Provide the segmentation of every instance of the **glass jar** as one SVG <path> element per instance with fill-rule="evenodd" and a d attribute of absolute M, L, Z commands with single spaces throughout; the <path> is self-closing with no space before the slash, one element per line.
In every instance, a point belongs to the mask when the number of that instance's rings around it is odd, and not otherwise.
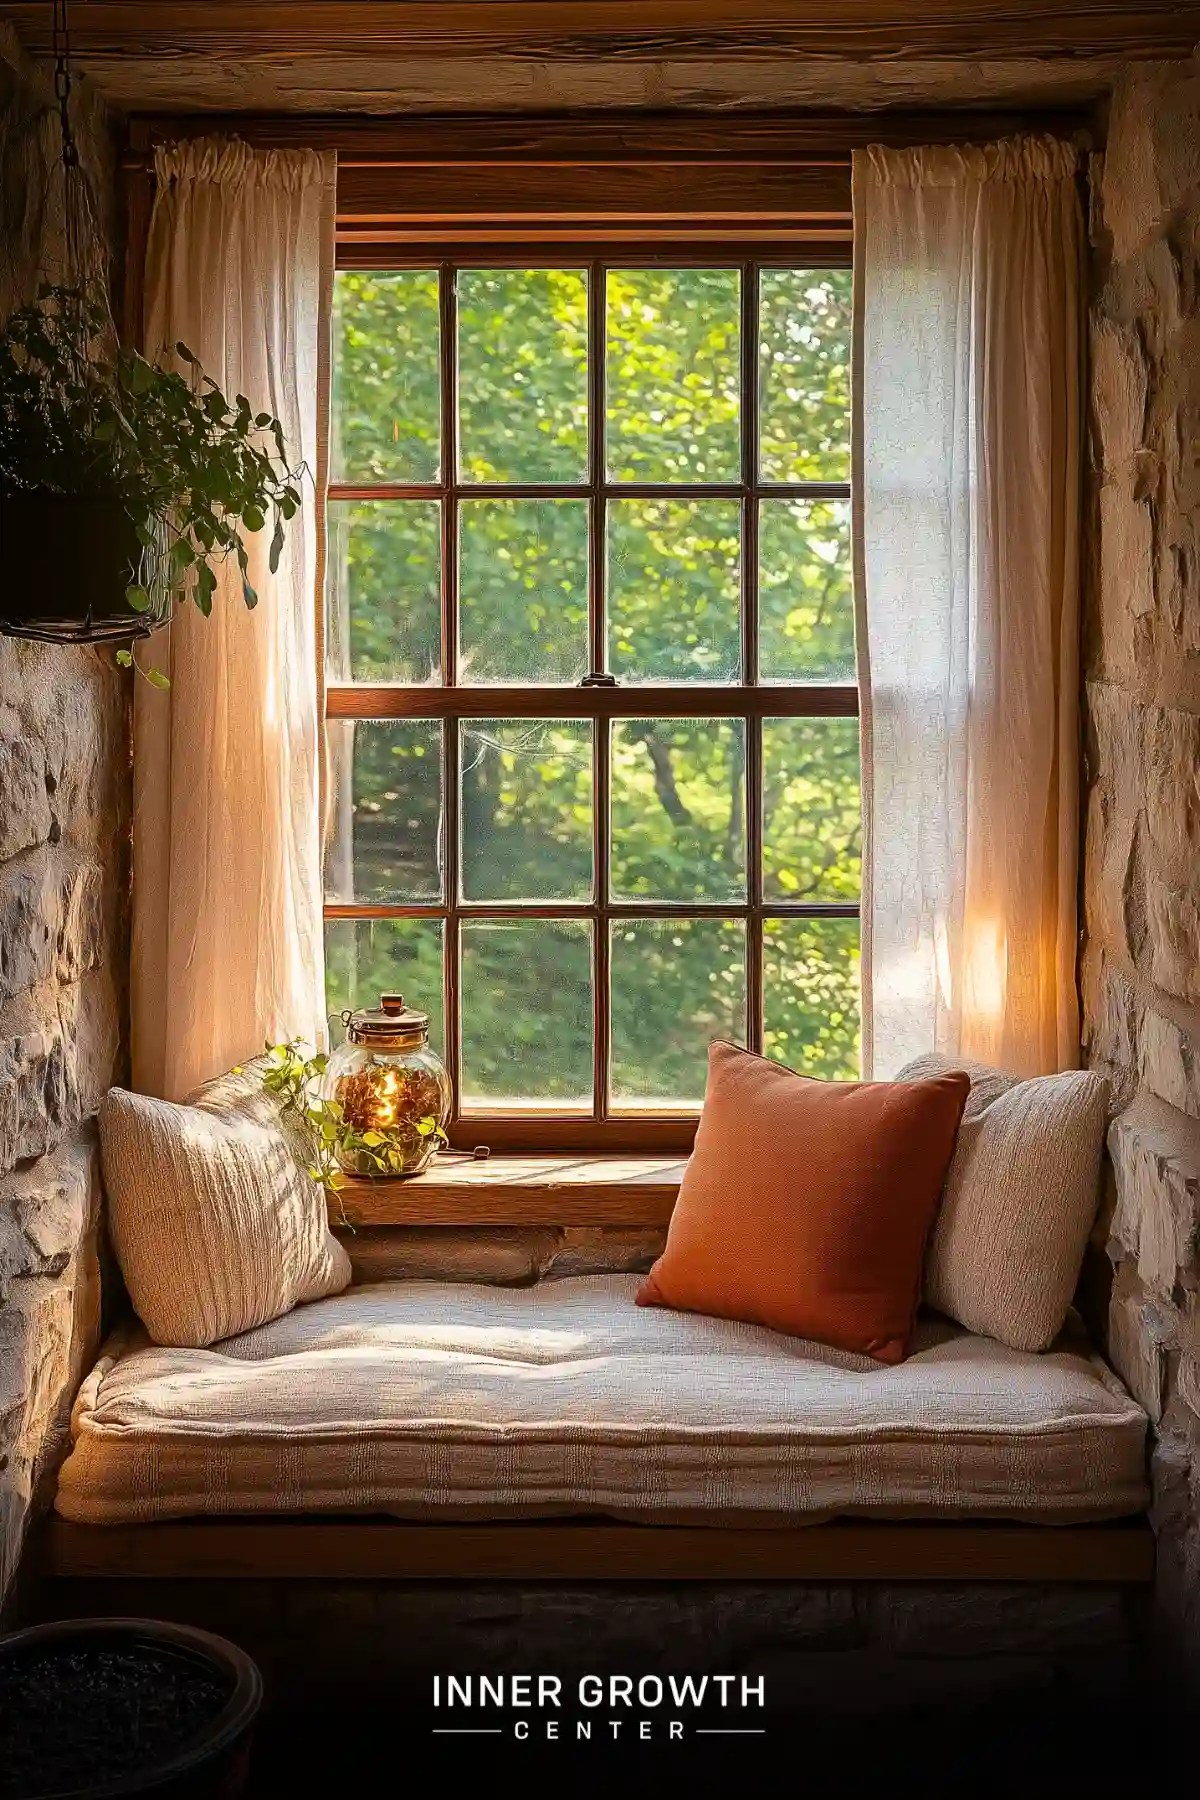
<path fill-rule="evenodd" d="M 379 1008 L 343 1013 L 346 1042 L 330 1055 L 321 1086 L 322 1099 L 338 1103 L 344 1125 L 351 1127 L 360 1141 L 338 1156 L 346 1173 L 375 1177 L 409 1177 L 425 1169 L 442 1143 L 452 1101 L 451 1083 L 444 1064 L 428 1044 L 428 1015 L 408 1008 L 401 994 L 382 994 Z"/>

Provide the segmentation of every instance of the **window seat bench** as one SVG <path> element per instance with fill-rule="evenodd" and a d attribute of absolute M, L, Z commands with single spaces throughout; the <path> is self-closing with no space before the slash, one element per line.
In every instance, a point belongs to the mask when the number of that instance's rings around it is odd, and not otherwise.
<path fill-rule="evenodd" d="M 261 1521 L 280 1521 L 276 1549 L 297 1575 L 368 1554 L 376 1575 L 730 1577 L 851 1578 L 855 1563 L 885 1579 L 943 1568 L 951 1579 L 995 1563 L 994 1579 L 1018 1579 L 1023 1555 L 1033 1558 L 1027 1579 L 1146 1579 L 1149 1535 L 1130 1525 L 1145 1508 L 1144 1414 L 1085 1343 L 1068 1339 L 1042 1357 L 1015 1352 L 932 1317 L 921 1322 L 914 1354 L 897 1368 L 727 1321 L 635 1307 L 636 1275 L 603 1273 L 510 1287 L 414 1280 L 360 1285 L 206 1350 L 162 1350 L 133 1325 L 120 1329 L 79 1391 L 48 1544 L 51 1573 L 118 1572 L 164 1573 L 168 1538 L 211 1573 L 248 1558 L 258 1573 L 273 1564 Z M 958 1549 L 940 1526 L 966 1528 Z"/>

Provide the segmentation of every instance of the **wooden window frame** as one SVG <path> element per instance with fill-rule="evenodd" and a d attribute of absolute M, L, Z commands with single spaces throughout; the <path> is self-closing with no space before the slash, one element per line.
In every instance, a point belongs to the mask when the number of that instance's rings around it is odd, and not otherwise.
<path fill-rule="evenodd" d="M 563 256 L 563 242 L 463 244 L 453 258 L 411 243 L 378 245 L 367 256 L 354 241 L 339 244 L 338 267 L 438 268 L 441 380 L 441 479 L 432 483 L 331 483 L 329 501 L 435 500 L 441 508 L 441 686 L 328 682 L 325 713 L 329 719 L 443 720 L 444 898 L 438 902 L 402 904 L 325 904 L 326 920 L 432 919 L 444 922 L 443 995 L 446 1059 L 455 1080 L 450 1142 L 461 1149 L 485 1142 L 496 1151 L 668 1155 L 689 1150 L 698 1118 L 694 1109 L 621 1110 L 610 1103 L 610 947 L 612 922 L 627 918 L 705 918 L 746 922 L 747 1047 L 763 1048 L 763 928 L 771 919 L 858 919 L 858 903 L 775 901 L 763 897 L 762 721 L 769 718 L 857 718 L 858 685 L 762 683 L 758 671 L 758 510 L 762 499 L 850 502 L 850 482 L 768 483 L 758 477 L 758 298 L 761 269 L 848 267 L 849 247 L 843 242 L 786 247 L 697 243 L 607 243 Z M 741 472 L 738 481 L 712 484 L 608 481 L 604 464 L 606 270 L 656 265 L 734 268 L 741 272 Z M 470 483 L 458 478 L 455 272 L 459 266 L 526 266 L 534 262 L 587 271 L 589 311 L 588 480 L 577 483 Z M 516 1112 L 462 1111 L 460 1093 L 460 933 L 463 920 L 493 918 L 578 919 L 592 923 L 594 1093 L 590 1117 L 531 1105 Z M 735 904 L 622 903 L 609 896 L 609 795 L 611 720 L 645 718 L 738 718 L 745 723 L 747 899 Z M 606 668 L 605 516 L 610 499 L 667 497 L 736 500 L 741 510 L 741 677 L 737 683 L 603 686 Z M 459 720 L 482 717 L 586 718 L 594 722 L 593 900 L 560 903 L 468 902 L 460 897 Z M 457 513 L 463 498 L 577 498 L 589 506 L 588 593 L 591 675 L 576 686 L 465 686 L 457 683 Z"/>

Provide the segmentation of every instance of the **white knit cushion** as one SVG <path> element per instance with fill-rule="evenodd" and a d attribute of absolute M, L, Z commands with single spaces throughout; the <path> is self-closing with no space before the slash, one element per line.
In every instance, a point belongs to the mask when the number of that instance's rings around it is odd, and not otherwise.
<path fill-rule="evenodd" d="M 182 1106 L 113 1088 L 103 1100 L 99 1118 L 110 1233 L 132 1303 L 152 1339 L 166 1346 L 200 1347 L 278 1318 L 296 1305 L 341 1292 L 352 1278 L 348 1256 L 329 1230 L 324 1192 L 304 1171 L 302 1142 L 284 1125 L 277 1100 L 263 1090 L 257 1064 L 204 1085 Z"/>
<path fill-rule="evenodd" d="M 1019 1081 L 978 1063 L 932 1055 L 916 1059 L 899 1072 L 898 1080 L 916 1080 L 957 1067 L 966 1070 L 972 1083 L 925 1262 L 924 1296 L 928 1303 L 976 1333 L 988 1335 L 1017 1350 L 1046 1350 L 1061 1331 L 1072 1299 L 1098 1202 L 1099 1171 L 1109 1092 L 1108 1083 L 1089 1071 L 1072 1071 Z"/>

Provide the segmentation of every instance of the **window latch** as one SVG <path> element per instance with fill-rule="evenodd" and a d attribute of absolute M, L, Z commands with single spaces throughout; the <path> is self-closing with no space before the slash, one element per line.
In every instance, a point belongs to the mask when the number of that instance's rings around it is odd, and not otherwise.
<path fill-rule="evenodd" d="M 610 673 L 597 672 L 593 671 L 582 679 L 579 685 L 584 688 L 593 688 L 597 687 L 612 688 L 617 686 L 616 677 Z"/>

